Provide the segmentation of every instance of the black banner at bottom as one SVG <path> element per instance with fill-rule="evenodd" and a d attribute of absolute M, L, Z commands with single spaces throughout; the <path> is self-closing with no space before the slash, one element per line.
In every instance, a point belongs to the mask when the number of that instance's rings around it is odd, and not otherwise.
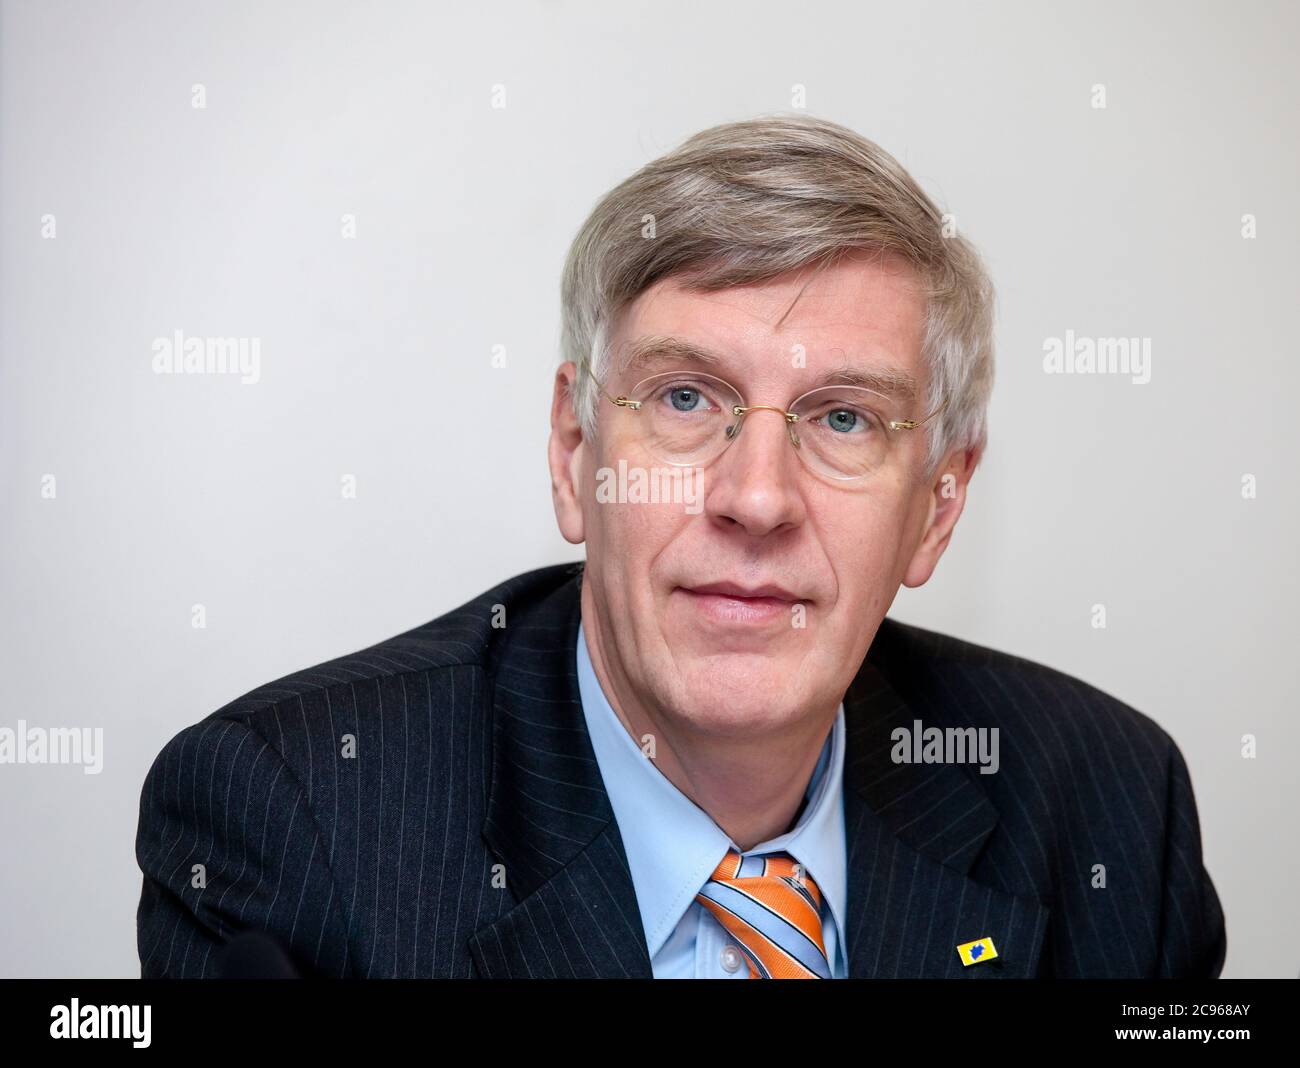
<path fill-rule="evenodd" d="M 453 1038 L 458 1043 L 483 1043 L 495 1054 L 545 1041 L 559 1054 L 605 1061 L 621 1046 L 588 1046 L 591 1038 L 637 1043 L 628 1052 L 682 1040 L 687 1027 L 717 1027 L 717 1037 L 752 1035 L 798 1043 L 804 1056 L 826 1043 L 864 1042 L 863 1054 L 896 1046 L 960 1057 L 1043 1050 L 1055 1053 L 1156 1046 L 1179 1058 L 1196 1048 L 1228 1053 L 1224 1046 L 1274 1050 L 1294 1047 L 1297 986 L 1283 980 L 1221 980 L 1214 982 L 1049 982 L 837 981 L 832 983 L 608 981 L 475 982 L 471 981 L 280 982 L 271 981 L 6 980 L 0 983 L 0 1014 L 9 1051 L 53 1054 L 58 1046 L 102 1052 L 105 1045 L 125 1050 L 246 1056 L 273 1053 L 342 1055 L 383 1050 L 395 1041 Z"/>

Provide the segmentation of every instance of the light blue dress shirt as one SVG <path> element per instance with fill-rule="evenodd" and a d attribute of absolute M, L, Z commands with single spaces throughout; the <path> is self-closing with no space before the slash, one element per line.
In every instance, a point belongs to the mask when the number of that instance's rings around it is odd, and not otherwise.
<path fill-rule="evenodd" d="M 821 890 L 823 938 L 834 979 L 846 977 L 844 929 L 847 888 L 843 807 L 844 711 L 842 703 L 804 796 L 808 799 L 795 828 L 743 852 L 703 809 L 690 800 L 646 757 L 610 705 L 595 674 L 580 623 L 576 652 L 580 697 L 589 734 L 626 851 L 654 978 L 748 978 L 748 968 L 730 936 L 705 907 L 694 899 L 730 848 L 747 855 L 783 850 L 796 859 Z"/>

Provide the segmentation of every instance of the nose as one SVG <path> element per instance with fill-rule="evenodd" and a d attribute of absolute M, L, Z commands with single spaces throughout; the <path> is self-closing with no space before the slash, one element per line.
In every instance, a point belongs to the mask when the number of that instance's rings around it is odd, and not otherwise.
<path fill-rule="evenodd" d="M 739 418 L 734 439 L 714 464 L 705 499 L 705 510 L 716 522 L 739 527 L 751 536 L 761 536 L 794 528 L 805 519 L 805 504 L 798 485 L 802 464 L 795 454 L 784 415 L 775 409 L 755 409 Z"/>

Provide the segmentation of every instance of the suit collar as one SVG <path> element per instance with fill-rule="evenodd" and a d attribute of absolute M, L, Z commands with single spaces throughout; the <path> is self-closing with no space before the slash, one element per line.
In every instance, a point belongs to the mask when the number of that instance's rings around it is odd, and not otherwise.
<path fill-rule="evenodd" d="M 576 655 L 581 569 L 532 606 L 509 606 L 504 644 L 488 671 L 493 675 L 492 779 L 483 829 L 485 842 L 502 868 L 506 886 L 517 904 L 469 938 L 469 948 L 481 975 L 491 978 L 569 977 L 578 978 L 653 978 L 626 856 L 579 702 Z"/>
<path fill-rule="evenodd" d="M 968 874 L 997 825 L 999 816 L 976 776 L 954 764 L 896 764 L 891 757 L 896 728 L 912 729 L 918 716 L 885 678 L 880 636 L 898 626 L 887 619 L 845 698 L 849 737 L 845 771 L 846 850 L 848 854 L 850 978 L 924 977 L 1023 978 L 1036 974 L 1049 910 L 1035 898 L 1012 895 L 974 879 Z M 999 956 L 985 965 L 962 966 L 956 946 L 990 936 Z"/>
<path fill-rule="evenodd" d="M 531 608 L 524 605 L 508 622 L 506 640 L 494 662 L 492 783 L 482 832 L 517 904 L 470 937 L 469 947 L 483 976 L 653 977 L 627 858 L 583 716 L 574 656 L 579 618 L 580 569 Z M 997 823 L 998 815 L 979 784 L 956 765 L 895 765 L 890 758 L 890 732 L 916 718 L 869 655 L 845 697 L 846 737 L 844 809 L 848 875 L 847 940 L 850 978 L 902 976 L 1027 976 L 1035 973 L 1048 911 L 1038 900 L 1014 896 L 977 882 L 967 874 Z M 999 960 L 963 970 L 954 946 L 986 936 L 993 937 Z"/>

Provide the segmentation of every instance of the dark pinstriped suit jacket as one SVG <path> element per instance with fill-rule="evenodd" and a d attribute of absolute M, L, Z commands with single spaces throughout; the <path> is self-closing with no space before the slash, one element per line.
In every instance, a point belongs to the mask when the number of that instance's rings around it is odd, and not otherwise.
<path fill-rule="evenodd" d="M 160 752 L 143 786 L 136 851 L 145 880 L 137 917 L 143 977 L 214 976 L 222 945 L 242 930 L 265 930 L 283 942 L 303 975 L 333 977 L 652 977 L 627 859 L 585 727 L 575 675 L 580 566 L 562 565 L 519 575 L 437 620 L 371 648 L 265 685 L 177 734 Z M 1151 720 L 1087 685 L 1043 666 L 886 619 L 845 699 L 847 734 L 844 796 L 848 879 L 847 949 L 851 977 L 1215 977 L 1223 966 L 1225 934 L 1220 902 L 1202 863 L 1197 813 L 1185 762 L 1171 738 Z M 1000 771 L 986 777 L 969 765 L 892 763 L 890 731 L 918 719 L 926 726 L 1000 727 Z M 963 969 L 955 945 L 991 935 L 1001 959 Z M 1093 865 L 1105 865 L 1106 888 L 1093 888 Z M 505 628 L 493 627 L 494 605 L 505 605 Z"/>

